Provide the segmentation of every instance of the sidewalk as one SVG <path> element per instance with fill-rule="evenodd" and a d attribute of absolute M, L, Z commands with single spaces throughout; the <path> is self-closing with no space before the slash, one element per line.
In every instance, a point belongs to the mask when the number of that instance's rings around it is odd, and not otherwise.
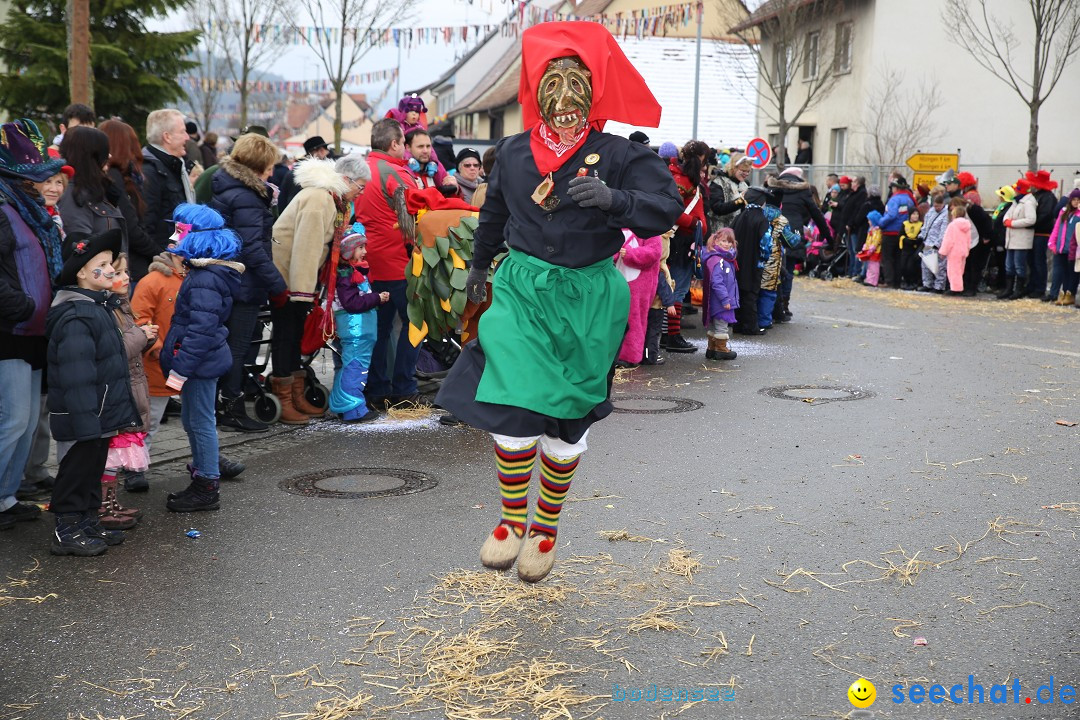
<path fill-rule="evenodd" d="M 179 417 L 169 417 L 168 422 L 161 424 L 151 447 L 151 466 L 182 459 L 190 456 L 190 448 L 187 437 Z M 250 441 L 264 439 L 289 432 L 299 427 L 277 423 L 270 426 L 267 432 L 255 433 L 244 433 L 218 430 L 219 444 L 223 452 L 227 448 L 244 444 Z M 324 352 L 311 364 L 319 381 L 329 389 L 333 384 L 334 370 L 330 352 Z M 58 465 L 56 458 L 56 446 L 53 442 L 50 452 L 50 459 L 46 465 L 54 476 Z M 248 403 L 248 413 L 252 413 L 251 403 Z"/>

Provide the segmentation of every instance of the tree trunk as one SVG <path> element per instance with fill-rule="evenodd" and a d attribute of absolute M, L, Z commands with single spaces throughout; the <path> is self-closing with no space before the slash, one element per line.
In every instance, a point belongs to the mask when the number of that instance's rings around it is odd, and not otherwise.
<path fill-rule="evenodd" d="M 786 168 L 785 156 L 787 152 L 786 143 L 787 137 L 790 127 L 783 115 L 783 111 L 781 108 L 781 120 L 778 127 L 779 141 L 775 151 L 774 162 L 779 171 L 781 172 Z"/>
<path fill-rule="evenodd" d="M 1039 131 L 1038 118 L 1041 106 L 1042 105 L 1036 102 L 1029 105 L 1030 113 L 1027 154 L 1028 164 L 1028 169 L 1033 172 L 1038 170 L 1038 135 Z"/>
<path fill-rule="evenodd" d="M 341 140 L 342 130 L 342 117 L 343 91 L 344 81 L 339 81 L 334 83 L 335 97 L 334 139 L 335 152 L 338 156 L 342 154 Z"/>
<path fill-rule="evenodd" d="M 242 78 L 239 90 L 240 94 L 239 121 L 239 128 L 242 129 L 248 126 L 248 109 L 247 105 L 249 93 L 247 67 L 242 70 L 241 78 Z"/>
<path fill-rule="evenodd" d="M 92 107 L 93 101 L 90 56 L 90 23 L 89 0 L 68 0 L 67 6 L 68 14 L 68 49 L 69 71 L 69 88 L 72 103 L 81 103 Z"/>

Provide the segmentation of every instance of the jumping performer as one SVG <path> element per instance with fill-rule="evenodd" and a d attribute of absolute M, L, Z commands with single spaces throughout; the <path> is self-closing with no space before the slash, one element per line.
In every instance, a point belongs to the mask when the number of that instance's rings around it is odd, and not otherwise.
<path fill-rule="evenodd" d="M 494 434 L 497 476 L 502 500 L 502 518 L 481 549 L 481 562 L 491 569 L 508 569 L 516 562 L 521 580 L 540 581 L 553 567 L 559 514 L 586 443 L 589 426 L 611 413 L 610 382 L 628 318 L 630 290 L 611 260 L 623 245 L 623 227 L 644 238 L 670 231 L 684 208 L 674 183 L 662 160 L 645 146 L 601 131 L 607 120 L 656 128 L 662 109 L 607 29 L 590 22 L 549 22 L 525 30 L 522 40 L 522 69 L 519 96 L 527 132 L 503 139 L 496 147 L 496 161 L 475 238 L 473 261 L 466 286 L 471 301 L 484 302 L 489 267 L 505 241 L 510 250 L 492 279 L 492 304 L 479 321 L 478 340 L 467 344 L 436 399 L 438 403 L 466 423 Z M 540 496 L 529 524 L 528 488 L 538 453 L 540 457 Z"/>

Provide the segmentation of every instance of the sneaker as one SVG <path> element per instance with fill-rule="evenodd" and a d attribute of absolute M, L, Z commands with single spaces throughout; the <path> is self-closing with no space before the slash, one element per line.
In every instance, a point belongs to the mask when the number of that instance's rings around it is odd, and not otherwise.
<path fill-rule="evenodd" d="M 41 511 L 39 507 L 32 504 L 20 502 L 16 502 L 16 504 L 6 510 L 0 512 L 0 518 L 6 518 L 13 522 L 37 520 L 41 516 Z"/>
<path fill-rule="evenodd" d="M 220 478 L 226 480 L 231 480 L 236 478 L 243 473 L 246 467 L 244 463 L 237 461 L 231 461 L 223 456 L 219 456 L 219 468 Z"/>
<path fill-rule="evenodd" d="M 28 501 L 41 500 L 49 498 L 51 494 L 51 488 L 45 487 L 41 482 L 32 482 L 19 487 L 15 494 L 16 499 L 20 501 Z"/>
<path fill-rule="evenodd" d="M 696 352 L 698 348 L 685 340 L 681 335 L 669 335 L 668 338 L 667 350 L 670 352 L 681 353 L 692 353 Z"/>
<path fill-rule="evenodd" d="M 346 418 L 342 418 L 343 422 L 347 424 L 358 424 L 371 422 L 376 420 L 380 417 L 380 413 L 373 409 L 369 408 L 367 412 L 362 416 Z"/>
<path fill-rule="evenodd" d="M 73 514 L 60 514 L 56 516 L 56 526 L 50 546 L 50 553 L 54 555 L 71 555 L 87 557 L 100 555 L 108 550 L 108 546 L 102 538 L 88 536 L 81 528 L 82 514 Z"/>
<path fill-rule="evenodd" d="M 218 482 L 195 475 L 187 489 L 176 495 L 170 495 L 166 505 L 168 510 L 180 513 L 216 510 L 220 508 L 219 493 L 216 487 Z"/>
<path fill-rule="evenodd" d="M 148 491 L 149 485 L 144 473 L 142 472 L 129 473 L 123 478 L 124 488 L 126 491 L 135 493 Z"/>
<path fill-rule="evenodd" d="M 86 537 L 99 539 L 107 545 L 112 546 L 123 543 L 126 537 L 124 532 L 120 530 L 108 529 L 102 526 L 99 518 L 97 512 L 91 512 L 86 514 L 79 524 L 79 528 Z"/>

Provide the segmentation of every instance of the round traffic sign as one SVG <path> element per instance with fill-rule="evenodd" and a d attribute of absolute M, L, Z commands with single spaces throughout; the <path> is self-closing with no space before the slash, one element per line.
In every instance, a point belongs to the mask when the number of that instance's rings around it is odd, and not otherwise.
<path fill-rule="evenodd" d="M 768 165 L 772 158 L 772 152 L 770 147 L 764 139 L 758 137 L 751 140 L 746 147 L 746 154 L 751 160 L 753 168 L 760 169 Z"/>

